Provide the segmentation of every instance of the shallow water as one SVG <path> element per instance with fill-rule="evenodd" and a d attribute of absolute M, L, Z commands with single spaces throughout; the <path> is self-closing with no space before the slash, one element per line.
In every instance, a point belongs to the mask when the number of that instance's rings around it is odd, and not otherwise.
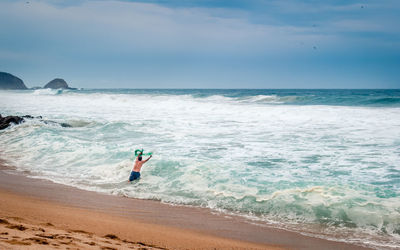
<path fill-rule="evenodd" d="M 1 155 L 22 170 L 29 170 L 32 176 L 82 188 L 143 199 L 154 199 L 170 203 L 208 207 L 222 212 L 240 214 L 262 223 L 266 222 L 293 230 L 298 230 L 322 237 L 357 243 L 363 242 L 378 248 L 399 246 L 400 239 L 400 91 L 396 90 L 75 90 L 0 91 L 1 115 L 28 114 L 52 121 L 71 124 L 70 128 L 34 119 L 0 132 Z M 130 184 L 126 182 L 132 167 L 133 152 L 137 147 L 154 152 L 154 157 L 143 167 L 141 181 Z"/>

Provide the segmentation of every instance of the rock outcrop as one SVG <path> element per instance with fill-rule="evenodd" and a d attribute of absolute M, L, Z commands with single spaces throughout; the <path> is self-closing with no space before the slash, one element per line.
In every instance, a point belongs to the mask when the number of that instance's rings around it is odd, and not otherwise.
<path fill-rule="evenodd" d="M 0 116 L 0 130 L 2 130 L 6 128 L 12 124 L 19 124 L 23 123 L 26 119 L 37 119 L 42 122 L 46 124 L 56 124 L 62 127 L 71 127 L 71 125 L 66 123 L 60 123 L 53 121 L 47 120 L 43 120 L 41 116 L 34 117 L 29 115 L 19 116 L 10 116 L 2 117 L 1 113 Z"/>
<path fill-rule="evenodd" d="M 21 79 L 11 74 L 4 72 L 0 72 L 0 89 L 27 89 L 27 88 L 24 83 Z"/>
<path fill-rule="evenodd" d="M 23 117 L 15 116 L 10 116 L 2 117 L 0 113 L 0 130 L 4 129 L 11 125 L 12 124 L 19 124 L 23 122 L 24 120 L 24 118 Z"/>
<path fill-rule="evenodd" d="M 44 88 L 59 89 L 69 89 L 69 87 L 65 80 L 60 78 L 56 78 L 45 85 Z"/>

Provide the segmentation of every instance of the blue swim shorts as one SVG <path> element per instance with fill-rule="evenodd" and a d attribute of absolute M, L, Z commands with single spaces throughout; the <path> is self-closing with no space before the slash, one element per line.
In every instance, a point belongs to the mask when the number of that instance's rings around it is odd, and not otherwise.
<path fill-rule="evenodd" d="M 140 178 L 140 172 L 138 172 L 132 171 L 129 178 L 129 181 L 132 181 Z"/>

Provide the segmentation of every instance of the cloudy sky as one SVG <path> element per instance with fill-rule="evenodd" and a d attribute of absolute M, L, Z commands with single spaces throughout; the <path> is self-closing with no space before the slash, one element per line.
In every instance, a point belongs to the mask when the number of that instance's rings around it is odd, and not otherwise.
<path fill-rule="evenodd" d="M 400 0 L 340 0 L 336 1 L 292 0 L 180 0 L 121 1 L 115 0 L 71 0 L 67 1 L 47 0 L 38 1 L 34 0 L 0 0 L 0 70 L 11 73 L 23 79 L 28 87 L 42 86 L 55 77 L 64 78 L 72 87 L 97 88 L 400 88 Z"/>

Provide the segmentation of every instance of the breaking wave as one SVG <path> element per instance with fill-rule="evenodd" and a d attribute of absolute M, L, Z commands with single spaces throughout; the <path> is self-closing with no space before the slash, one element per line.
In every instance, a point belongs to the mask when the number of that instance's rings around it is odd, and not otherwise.
<path fill-rule="evenodd" d="M 0 154 L 23 171 L 29 171 L 32 176 L 86 189 L 144 199 L 153 199 L 168 203 L 207 207 L 218 211 L 240 215 L 260 223 L 273 223 L 281 227 L 327 238 L 361 244 L 368 242 L 379 248 L 394 248 L 400 244 L 400 156 L 398 91 L 361 91 L 279 90 L 214 90 L 71 90 L 65 91 L 41 89 L 33 91 L 0 91 L 0 106 L 3 114 L 42 116 L 44 120 L 32 119 L 19 126 L 13 126 L 0 132 Z M 141 181 L 128 185 L 126 180 L 132 167 L 133 152 L 137 147 L 154 152 L 154 158 L 143 168 Z"/>

